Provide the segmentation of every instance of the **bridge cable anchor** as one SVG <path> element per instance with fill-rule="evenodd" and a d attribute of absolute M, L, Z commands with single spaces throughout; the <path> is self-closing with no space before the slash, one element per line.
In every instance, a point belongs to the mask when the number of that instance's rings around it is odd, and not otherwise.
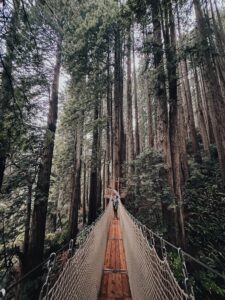
<path fill-rule="evenodd" d="M 153 232 L 150 230 L 149 229 L 149 233 L 150 239 L 149 240 L 151 248 L 155 248 L 155 240 Z"/>
<path fill-rule="evenodd" d="M 182 271 L 184 279 L 183 284 L 184 282 L 184 289 L 187 294 L 191 296 L 194 296 L 194 292 L 193 287 L 190 281 L 188 273 L 185 259 L 184 254 L 181 248 L 178 248 L 178 255 L 180 258 L 181 259 Z"/>
<path fill-rule="evenodd" d="M 55 252 L 51 253 L 51 254 L 47 263 L 47 272 L 46 279 L 41 289 L 40 296 L 39 295 L 39 300 L 41 300 L 44 296 L 45 294 L 45 300 L 49 299 L 48 298 L 48 295 L 50 283 L 50 276 L 55 265 L 56 258 L 56 254 Z"/>
<path fill-rule="evenodd" d="M 71 239 L 69 243 L 68 255 L 67 258 L 69 259 L 73 256 L 74 250 L 74 239 Z"/>
<path fill-rule="evenodd" d="M 0 291 L 0 299 L 4 299 L 4 298 L 6 295 L 6 291 L 3 287 Z"/>
<path fill-rule="evenodd" d="M 162 255 L 163 259 L 166 260 L 167 258 L 167 252 L 164 239 L 161 237 L 160 238 L 160 243 Z"/>

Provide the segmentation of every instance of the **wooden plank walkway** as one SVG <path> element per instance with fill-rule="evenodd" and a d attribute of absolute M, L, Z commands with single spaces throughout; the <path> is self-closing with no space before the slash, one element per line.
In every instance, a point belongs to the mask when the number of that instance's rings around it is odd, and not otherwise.
<path fill-rule="evenodd" d="M 120 219 L 112 219 L 110 226 L 108 235 L 108 239 L 105 257 L 104 268 L 100 290 L 98 300 L 132 300 L 131 295 L 128 276 L 123 242 L 120 223 Z"/>

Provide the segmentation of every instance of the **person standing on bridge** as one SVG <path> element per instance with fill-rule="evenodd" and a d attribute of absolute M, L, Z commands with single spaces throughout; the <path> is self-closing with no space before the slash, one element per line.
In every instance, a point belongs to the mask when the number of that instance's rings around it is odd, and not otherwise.
<path fill-rule="evenodd" d="M 118 195 L 116 195 L 114 199 L 114 196 L 112 200 L 113 203 L 114 217 L 116 220 L 118 217 L 118 213 L 119 199 Z"/>

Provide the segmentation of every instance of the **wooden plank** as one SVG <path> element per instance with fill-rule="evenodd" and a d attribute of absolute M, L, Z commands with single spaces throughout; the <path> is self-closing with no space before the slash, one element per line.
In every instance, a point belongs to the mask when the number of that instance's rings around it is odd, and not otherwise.
<path fill-rule="evenodd" d="M 116 244 L 116 240 L 111 240 L 111 245 L 112 243 L 111 248 L 110 257 L 110 261 L 109 268 L 111 269 L 115 269 L 116 267 L 116 247 L 115 249 Z"/>
<path fill-rule="evenodd" d="M 123 244 L 123 240 L 119 240 L 119 244 L 120 258 L 121 269 L 127 269 L 126 261 L 125 257 L 125 253 Z"/>
<path fill-rule="evenodd" d="M 115 225 L 114 230 L 114 238 L 117 238 L 118 224 L 118 220 L 115 220 L 114 223 L 114 227 Z"/>
<path fill-rule="evenodd" d="M 108 238 L 112 238 L 113 234 L 113 222 L 112 220 L 110 226 L 109 231 Z"/>
<path fill-rule="evenodd" d="M 107 245 L 106 255 L 105 256 L 104 269 L 106 268 L 110 268 L 111 253 L 112 241 L 110 240 L 108 240 Z"/>
<path fill-rule="evenodd" d="M 116 289 L 115 273 L 111 273 L 109 274 L 108 287 L 108 295 L 106 296 L 111 297 L 115 297 Z"/>
<path fill-rule="evenodd" d="M 116 226 L 116 222 L 117 221 L 113 220 L 113 229 L 112 238 L 115 239 L 115 234 Z"/>
<path fill-rule="evenodd" d="M 128 275 L 123 273 L 122 275 L 121 273 L 122 283 L 123 293 L 124 297 L 131 297 L 131 294 L 129 284 Z"/>
<path fill-rule="evenodd" d="M 112 219 L 109 230 L 108 235 L 108 239 L 112 239 L 107 241 L 107 245 L 104 264 L 104 269 L 109 269 L 109 271 L 105 271 L 103 274 L 101 284 L 101 288 L 100 288 L 98 300 L 132 300 L 130 291 L 128 275 L 121 271 L 117 272 L 113 272 L 113 270 L 125 270 L 127 269 L 124 249 L 120 224 L 120 220 L 114 220 Z"/>
<path fill-rule="evenodd" d="M 99 295 L 101 297 L 107 297 L 108 280 L 108 275 L 110 274 L 104 273 L 102 278 L 101 287 Z"/>
<path fill-rule="evenodd" d="M 110 297 L 119 298 L 123 298 L 123 290 L 122 285 L 121 274 L 119 273 L 112 273 L 109 275 L 108 288 L 108 295 L 106 296 Z"/>
<path fill-rule="evenodd" d="M 115 229 L 114 236 L 116 240 L 118 237 L 118 229 L 119 225 L 118 224 L 118 220 L 116 220 L 115 223 Z"/>
<path fill-rule="evenodd" d="M 119 240 L 117 240 L 115 241 L 116 247 L 116 263 L 115 268 L 117 269 L 121 269 L 121 258 L 119 246 Z"/>
<path fill-rule="evenodd" d="M 115 294 L 116 298 L 124 297 L 123 296 L 122 280 L 121 273 L 116 273 L 115 276 L 116 274 L 115 278 L 116 282 L 116 296 Z"/>
<path fill-rule="evenodd" d="M 121 228 L 120 223 L 118 220 L 117 234 L 117 238 L 120 239 L 122 238 L 121 232 Z"/>

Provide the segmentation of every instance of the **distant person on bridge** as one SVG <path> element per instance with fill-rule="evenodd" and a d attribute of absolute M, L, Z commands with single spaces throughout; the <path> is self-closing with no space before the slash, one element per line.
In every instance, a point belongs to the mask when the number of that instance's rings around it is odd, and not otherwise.
<path fill-rule="evenodd" d="M 113 203 L 114 217 L 116 220 L 118 217 L 118 213 L 117 215 L 119 203 L 119 199 L 118 195 L 117 195 L 113 197 L 112 201 Z"/>

